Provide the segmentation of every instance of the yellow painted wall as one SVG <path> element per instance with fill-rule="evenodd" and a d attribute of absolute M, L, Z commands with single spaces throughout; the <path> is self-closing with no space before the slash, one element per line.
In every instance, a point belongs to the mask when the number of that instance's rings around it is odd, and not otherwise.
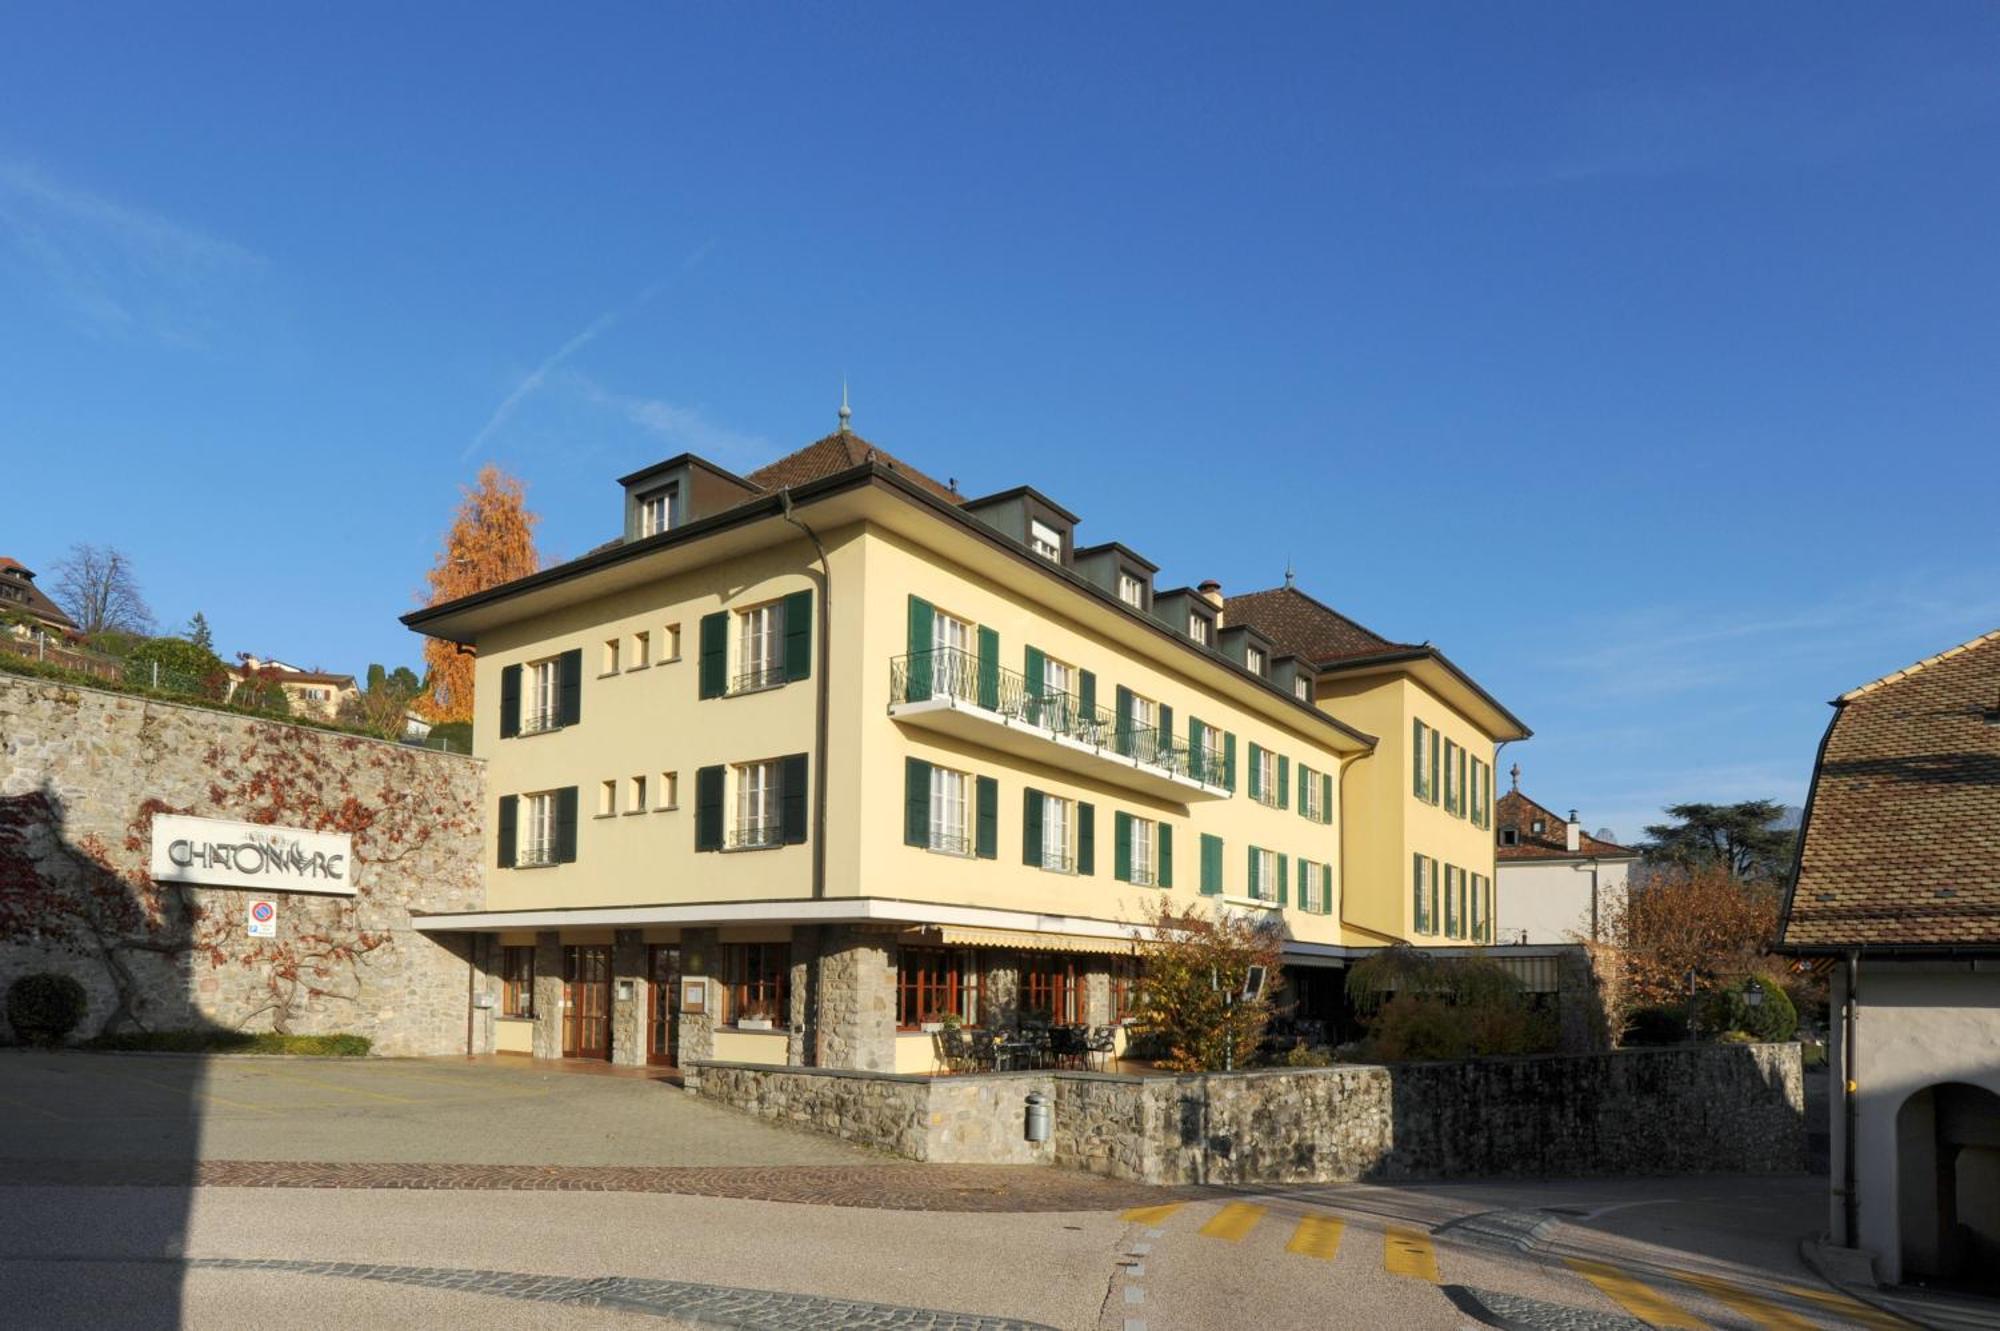
<path fill-rule="evenodd" d="M 787 1063 L 788 1036 L 783 1031 L 759 1032 L 722 1028 L 714 1032 L 713 1058 L 720 1061 L 783 1065 Z"/>
<path fill-rule="evenodd" d="M 1464 941 L 1444 937 L 1441 908 L 1437 934 L 1415 934 L 1412 857 L 1419 853 L 1436 858 L 1441 870 L 1448 864 L 1492 878 L 1494 874 L 1494 845 L 1492 829 L 1475 826 L 1470 817 L 1446 812 L 1441 797 L 1436 806 L 1420 800 L 1412 792 L 1412 719 L 1419 719 L 1490 766 L 1494 765 L 1495 742 L 1453 707 L 1407 676 L 1386 675 L 1344 680 L 1336 675 L 1320 679 L 1317 698 L 1324 709 L 1379 739 L 1376 752 L 1353 763 L 1344 781 L 1344 815 L 1348 831 L 1345 911 L 1351 944 L 1380 942 L 1368 934 L 1386 934 L 1440 944 Z"/>
<path fill-rule="evenodd" d="M 494 1021 L 495 1052 L 532 1054 L 534 1024 L 532 1020 L 513 1018 L 501 1018 Z"/>

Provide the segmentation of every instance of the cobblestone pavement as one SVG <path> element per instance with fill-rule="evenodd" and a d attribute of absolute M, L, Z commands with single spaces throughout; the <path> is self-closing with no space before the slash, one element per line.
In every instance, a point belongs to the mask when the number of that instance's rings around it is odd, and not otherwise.
<path fill-rule="evenodd" d="M 1494 1291 L 1462 1286 L 1445 1286 L 1442 1291 L 1460 1309 L 1485 1324 L 1513 1331 L 1647 1331 L 1647 1324 L 1630 1317 Z"/>
<path fill-rule="evenodd" d="M 1203 1194 L 1201 1190 L 1154 1188 L 1038 1166 L 960 1166 L 893 1163 L 879 1166 L 667 1167 L 512 1166 L 207 1160 L 194 1162 L 0 1159 L 0 1186 L 211 1187 L 662 1193 L 887 1210 L 1013 1213 L 1038 1212 L 1105 1212 Z"/>

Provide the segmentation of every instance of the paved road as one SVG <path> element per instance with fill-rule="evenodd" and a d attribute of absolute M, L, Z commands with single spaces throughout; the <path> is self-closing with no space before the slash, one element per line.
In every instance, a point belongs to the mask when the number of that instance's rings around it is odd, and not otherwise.
<path fill-rule="evenodd" d="M 1836 1298 L 1799 1265 L 1796 1241 L 1822 1224 L 1824 1180 L 1724 1178 L 1290 1189 L 1265 1194 L 1150 1190 L 1056 1170 L 924 1167 L 735 1115 L 656 1082 L 512 1067 L 420 1062 L 254 1062 L 0 1054 L 0 1102 L 10 1129 L 0 1144 L 0 1325 L 196 1327 L 265 1324 L 280 1310 L 288 1326 L 671 1326 L 700 1315 L 747 1327 L 1052 1327 L 1082 1331 L 1150 1331 L 1247 1326 L 1627 1331 L 1633 1327 L 1887 1327 L 1898 1323 Z"/>

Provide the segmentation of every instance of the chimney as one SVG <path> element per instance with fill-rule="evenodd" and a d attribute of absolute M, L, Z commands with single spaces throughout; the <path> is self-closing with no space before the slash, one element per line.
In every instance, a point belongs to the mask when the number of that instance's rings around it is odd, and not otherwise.
<path fill-rule="evenodd" d="M 1577 810 L 1573 809 L 1569 813 L 1566 828 L 1566 847 L 1571 852 L 1579 852 L 1582 830 Z"/>
<path fill-rule="evenodd" d="M 1197 590 L 1219 613 L 1224 606 L 1224 598 L 1222 592 L 1222 586 L 1218 580 L 1209 579 L 1199 583 Z"/>

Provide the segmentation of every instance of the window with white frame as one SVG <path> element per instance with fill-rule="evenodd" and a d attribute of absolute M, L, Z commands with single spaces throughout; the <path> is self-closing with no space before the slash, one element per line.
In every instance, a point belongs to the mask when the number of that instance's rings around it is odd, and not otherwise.
<path fill-rule="evenodd" d="M 737 847 L 758 847 L 778 844 L 781 836 L 779 798 L 779 763 L 774 760 L 739 765 L 735 769 L 737 789 L 735 830 L 730 843 Z"/>
<path fill-rule="evenodd" d="M 1075 824 L 1075 806 L 1073 800 L 1045 793 L 1043 799 L 1041 867 L 1046 870 L 1068 874 L 1075 871 L 1073 840 Z"/>
<path fill-rule="evenodd" d="M 969 621 L 936 609 L 933 618 L 932 696 L 974 700 L 977 696 L 978 663 L 975 652 L 976 630 Z"/>
<path fill-rule="evenodd" d="M 1253 900 L 1276 903 L 1278 897 L 1277 872 L 1277 857 L 1275 851 L 1253 847 L 1251 854 L 1254 858 L 1255 870 L 1250 888 L 1250 894 Z"/>
<path fill-rule="evenodd" d="M 1144 598 L 1144 584 L 1140 579 L 1122 571 L 1117 578 L 1117 593 L 1120 600 L 1126 604 L 1135 608 L 1143 608 Z"/>
<path fill-rule="evenodd" d="M 1211 785 L 1220 785 L 1226 772 L 1226 758 L 1223 732 L 1212 726 L 1205 726 L 1202 731 L 1203 767 L 1204 779 Z"/>
<path fill-rule="evenodd" d="M 1312 693 L 1311 680 L 1306 675 L 1294 675 L 1293 684 L 1293 690 L 1295 698 L 1308 703 L 1312 701 Z"/>
<path fill-rule="evenodd" d="M 1447 938 L 1462 938 L 1462 915 L 1460 909 L 1461 872 L 1457 866 L 1447 864 L 1444 869 L 1444 933 Z"/>
<path fill-rule="evenodd" d="M 1131 882 L 1138 885 L 1152 885 L 1155 881 L 1155 843 L 1158 824 L 1152 820 L 1134 817 L 1130 821 L 1129 865 Z"/>
<path fill-rule="evenodd" d="M 1034 553 L 1053 562 L 1060 562 L 1062 557 L 1062 535 L 1056 529 L 1036 519 L 1030 519 L 1030 546 Z"/>
<path fill-rule="evenodd" d="M 526 795 L 522 800 L 521 823 L 515 864 L 519 867 L 555 864 L 556 791 Z"/>
<path fill-rule="evenodd" d="M 757 689 L 784 682 L 783 663 L 783 602 L 773 601 L 738 611 L 738 672 L 731 692 Z"/>
<path fill-rule="evenodd" d="M 1041 714 L 1041 724 L 1062 732 L 1073 731 L 1077 719 L 1076 670 L 1069 664 L 1053 658 L 1045 658 L 1043 677 L 1043 706 Z"/>
<path fill-rule="evenodd" d="M 1278 784 L 1279 758 L 1272 751 L 1259 747 L 1256 751 L 1258 801 L 1273 808 L 1279 804 L 1281 795 Z"/>
<path fill-rule="evenodd" d="M 1252 646 L 1246 646 L 1245 666 L 1252 673 L 1261 676 L 1265 673 L 1267 663 L 1265 654 L 1262 649 Z"/>
<path fill-rule="evenodd" d="M 1211 638 L 1211 632 L 1209 622 L 1203 617 L 1198 614 L 1191 613 L 1188 622 L 1188 636 L 1194 641 L 1204 646 L 1209 645 Z"/>
<path fill-rule="evenodd" d="M 676 487 L 668 486 L 642 495 L 638 500 L 639 518 L 639 533 L 641 537 L 649 537 L 667 531 L 671 528 Z"/>
<path fill-rule="evenodd" d="M 969 823 L 969 795 L 972 779 L 968 773 L 934 765 L 931 770 L 929 850 L 961 856 L 971 854 L 973 849 Z"/>
<path fill-rule="evenodd" d="M 552 657 L 529 663 L 526 668 L 526 686 L 521 723 L 521 733 L 530 734 L 557 728 L 559 724 L 560 659 Z"/>
<path fill-rule="evenodd" d="M 1302 815 L 1315 822 L 1325 822 L 1323 774 L 1301 763 L 1297 775 L 1300 786 L 1300 807 Z"/>
<path fill-rule="evenodd" d="M 1415 933 L 1436 934 L 1437 928 L 1438 865 L 1435 859 L 1417 853 L 1413 855 L 1413 926 Z"/>
<path fill-rule="evenodd" d="M 1298 898 L 1300 907 L 1307 912 L 1324 912 L 1327 908 L 1325 897 L 1325 866 L 1318 862 L 1301 858 L 1296 863 L 1299 887 Z"/>
<path fill-rule="evenodd" d="M 1160 750 L 1171 742 L 1171 738 L 1158 734 L 1159 710 L 1156 701 L 1134 693 L 1126 693 L 1126 714 L 1120 720 L 1126 731 L 1125 743 L 1121 751 L 1142 762 L 1153 763 L 1162 761 Z"/>

